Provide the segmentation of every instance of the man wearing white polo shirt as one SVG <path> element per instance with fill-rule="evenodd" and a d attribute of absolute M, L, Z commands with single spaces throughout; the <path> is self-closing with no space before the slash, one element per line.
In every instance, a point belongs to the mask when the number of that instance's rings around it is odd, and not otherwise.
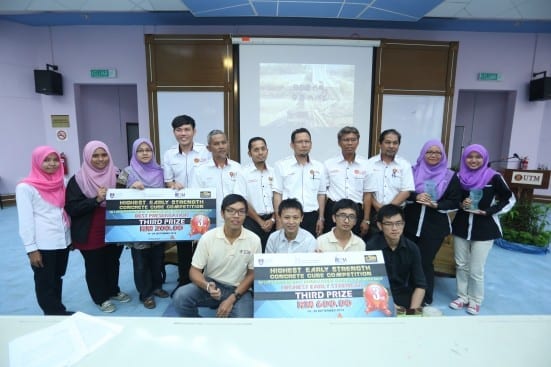
<path fill-rule="evenodd" d="M 321 162 L 311 159 L 309 155 L 312 147 L 311 134 L 306 128 L 300 128 L 292 131 L 290 147 L 294 150 L 294 155 L 288 157 L 278 161 L 275 165 L 274 196 L 274 208 L 278 208 L 281 201 L 288 198 L 295 198 L 302 204 L 304 212 L 304 218 L 300 226 L 316 237 L 323 232 L 324 224 L 324 213 L 326 197 L 326 178 L 324 166 Z M 276 225 L 277 229 L 281 228 L 281 223 L 276 216 Z"/>
<path fill-rule="evenodd" d="M 366 213 L 364 220 L 370 219 L 371 225 L 370 232 L 380 232 L 376 225 L 376 214 L 381 207 L 388 204 L 392 204 L 402 207 L 409 196 L 410 192 L 415 190 L 412 170 L 410 162 L 403 158 L 397 155 L 398 149 L 401 142 L 401 134 L 394 129 L 389 129 L 384 131 L 380 134 L 379 141 L 380 154 L 372 157 L 368 160 L 367 167 L 367 179 L 365 191 L 372 194 L 366 196 L 364 203 L 364 213 Z"/>
<path fill-rule="evenodd" d="M 353 232 L 359 236 L 366 235 L 369 227 L 369 218 L 364 222 L 363 204 L 366 196 L 371 194 L 364 194 L 364 189 L 367 179 L 367 159 L 357 154 L 356 151 L 360 141 L 360 134 L 357 128 L 350 126 L 345 126 L 337 134 L 338 144 L 341 149 L 341 153 L 325 161 L 324 164 L 327 175 L 327 201 L 325 209 L 325 225 L 324 232 L 329 232 L 336 224 L 333 220 L 333 205 L 338 201 L 342 199 L 350 199 L 358 205 L 359 210 L 358 217 L 353 228 Z"/>
<path fill-rule="evenodd" d="M 241 164 L 228 158 L 228 143 L 227 138 L 224 132 L 220 130 L 211 130 L 207 137 L 207 149 L 212 153 L 212 158 L 200 166 L 196 168 L 191 183 L 191 187 L 198 188 L 216 188 L 216 197 L 217 209 L 216 226 L 221 227 L 224 222 L 224 218 L 221 213 L 220 206 L 223 198 L 229 194 L 233 194 L 239 176 L 241 175 Z"/>
<path fill-rule="evenodd" d="M 178 143 L 165 152 L 163 158 L 163 168 L 165 185 L 170 188 L 177 190 L 190 187 L 195 168 L 204 163 L 210 158 L 210 154 L 206 148 L 205 145 L 194 141 L 196 130 L 195 120 L 191 117 L 187 115 L 181 115 L 175 117 L 172 122 L 173 133 Z M 189 272 L 193 251 L 193 246 L 192 241 L 178 241 L 177 245 L 179 280 L 179 285 L 185 284 L 189 283 Z"/>
<path fill-rule="evenodd" d="M 266 162 L 268 154 L 268 149 L 265 139 L 261 137 L 252 137 L 248 143 L 248 155 L 251 157 L 252 163 L 242 168 L 242 174 L 238 182 L 235 187 L 235 193 L 239 194 L 245 197 L 248 202 L 248 213 L 244 223 L 244 227 L 252 231 L 260 237 L 262 246 L 262 250 L 264 253 L 268 238 L 275 228 L 275 220 L 273 204 L 273 187 L 274 171 Z"/>

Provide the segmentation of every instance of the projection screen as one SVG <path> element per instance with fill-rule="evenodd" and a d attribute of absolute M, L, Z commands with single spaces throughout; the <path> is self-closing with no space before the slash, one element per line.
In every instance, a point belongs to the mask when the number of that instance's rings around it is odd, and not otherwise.
<path fill-rule="evenodd" d="M 379 41 L 353 40 L 286 39 L 246 39 L 237 38 L 232 41 L 239 44 L 239 72 L 240 146 L 241 164 L 250 162 L 247 153 L 247 142 L 251 137 L 260 136 L 266 139 L 270 152 L 268 161 L 272 163 L 293 153 L 289 145 L 291 133 L 295 128 L 304 127 L 311 131 L 313 145 L 311 155 L 313 159 L 322 161 L 340 152 L 337 142 L 337 131 L 346 125 L 354 126 L 360 130 L 361 138 L 358 153 L 368 158 L 369 133 L 371 122 L 371 101 L 373 61 L 373 47 L 378 45 Z"/>

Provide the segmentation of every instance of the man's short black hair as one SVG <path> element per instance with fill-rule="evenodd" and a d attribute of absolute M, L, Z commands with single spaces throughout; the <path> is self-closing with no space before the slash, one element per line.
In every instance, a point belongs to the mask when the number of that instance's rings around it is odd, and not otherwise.
<path fill-rule="evenodd" d="M 254 137 L 250 139 L 249 138 L 248 147 L 248 151 L 250 151 L 252 147 L 252 144 L 256 141 L 262 141 L 267 148 L 267 144 L 265 139 L 257 136 L 258 137 Z"/>
<path fill-rule="evenodd" d="M 233 204 L 238 202 L 242 202 L 245 206 L 245 210 L 248 211 L 248 204 L 245 198 L 242 196 L 238 194 L 230 194 L 225 197 L 224 198 L 221 205 L 221 211 L 225 211 L 227 207 Z"/>
<path fill-rule="evenodd" d="M 280 217 L 284 209 L 298 209 L 300 212 L 302 216 L 303 214 L 303 208 L 301 203 L 295 198 L 289 198 L 287 199 L 282 200 L 278 208 L 278 214 Z"/>
<path fill-rule="evenodd" d="M 388 218 L 392 217 L 396 215 L 400 215 L 402 220 L 404 220 L 404 213 L 401 207 L 393 204 L 389 204 L 382 206 L 378 212 L 377 213 L 377 222 L 383 223 L 384 218 Z"/>
<path fill-rule="evenodd" d="M 294 143 L 296 135 L 300 133 L 307 133 L 310 139 L 311 139 L 311 135 L 308 129 L 304 128 L 298 128 L 293 131 L 291 135 L 291 142 Z"/>
<path fill-rule="evenodd" d="M 393 129 L 388 129 L 381 132 L 381 133 L 379 137 L 379 143 L 382 143 L 387 135 L 392 134 L 396 135 L 398 139 L 398 142 L 400 145 L 401 141 L 401 135 L 397 130 Z"/>
<path fill-rule="evenodd" d="M 196 126 L 195 124 L 195 120 L 191 117 L 187 115 L 181 115 L 175 117 L 172 122 L 172 126 L 173 130 L 183 125 L 191 125 L 194 130 Z"/>
<path fill-rule="evenodd" d="M 335 215 L 339 211 L 337 210 L 348 209 L 353 209 L 358 217 L 359 213 L 359 208 L 357 203 L 350 199 L 343 198 L 345 199 L 341 199 L 334 203 L 332 210 L 332 214 Z"/>

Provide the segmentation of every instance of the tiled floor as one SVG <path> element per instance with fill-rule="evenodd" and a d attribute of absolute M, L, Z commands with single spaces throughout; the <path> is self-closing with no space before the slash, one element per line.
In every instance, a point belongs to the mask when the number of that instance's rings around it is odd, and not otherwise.
<path fill-rule="evenodd" d="M 481 309 L 480 316 L 488 315 L 529 314 L 551 314 L 551 254 L 543 255 L 535 255 L 505 250 L 495 246 L 489 256 L 486 268 L 486 298 Z M 0 257 L 0 287 L 3 298 L 0 304 L 0 314 L 29 315 L 40 315 L 41 311 L 36 302 L 31 270 L 19 238 L 16 207 L 8 206 L 0 211 L 0 242 L 3 251 Z M 63 296 L 64 304 L 71 310 L 84 312 L 91 315 L 106 315 L 97 309 L 91 300 L 86 287 L 82 257 L 77 250 L 70 254 L 69 266 L 64 281 Z M 125 250 L 121 258 L 120 286 L 122 290 L 129 293 L 133 299 L 130 303 L 119 305 L 117 311 L 109 315 L 120 316 L 157 316 L 174 314 L 170 306 L 170 299 L 157 299 L 157 307 L 151 310 L 145 309 L 138 300 L 138 296 L 133 283 L 130 250 Z M 437 277 L 433 306 L 441 310 L 445 316 L 467 315 L 464 311 L 456 311 L 449 309 L 447 305 L 455 296 L 455 278 Z M 167 282 L 164 287 L 169 292 L 176 286 L 177 270 L 175 266 L 169 265 L 167 269 Z"/>

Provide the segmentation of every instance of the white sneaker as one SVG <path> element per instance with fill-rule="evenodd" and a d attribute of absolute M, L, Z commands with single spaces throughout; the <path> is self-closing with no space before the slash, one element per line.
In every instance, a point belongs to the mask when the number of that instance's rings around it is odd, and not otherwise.
<path fill-rule="evenodd" d="M 108 300 L 106 301 L 104 301 L 99 307 L 100 310 L 107 313 L 111 313 L 115 311 L 116 309 L 115 305 L 110 301 Z"/>
<path fill-rule="evenodd" d="M 131 299 L 129 295 L 123 292 L 119 292 L 117 295 L 110 297 L 111 300 L 115 300 L 122 303 L 126 303 L 131 301 Z"/>

